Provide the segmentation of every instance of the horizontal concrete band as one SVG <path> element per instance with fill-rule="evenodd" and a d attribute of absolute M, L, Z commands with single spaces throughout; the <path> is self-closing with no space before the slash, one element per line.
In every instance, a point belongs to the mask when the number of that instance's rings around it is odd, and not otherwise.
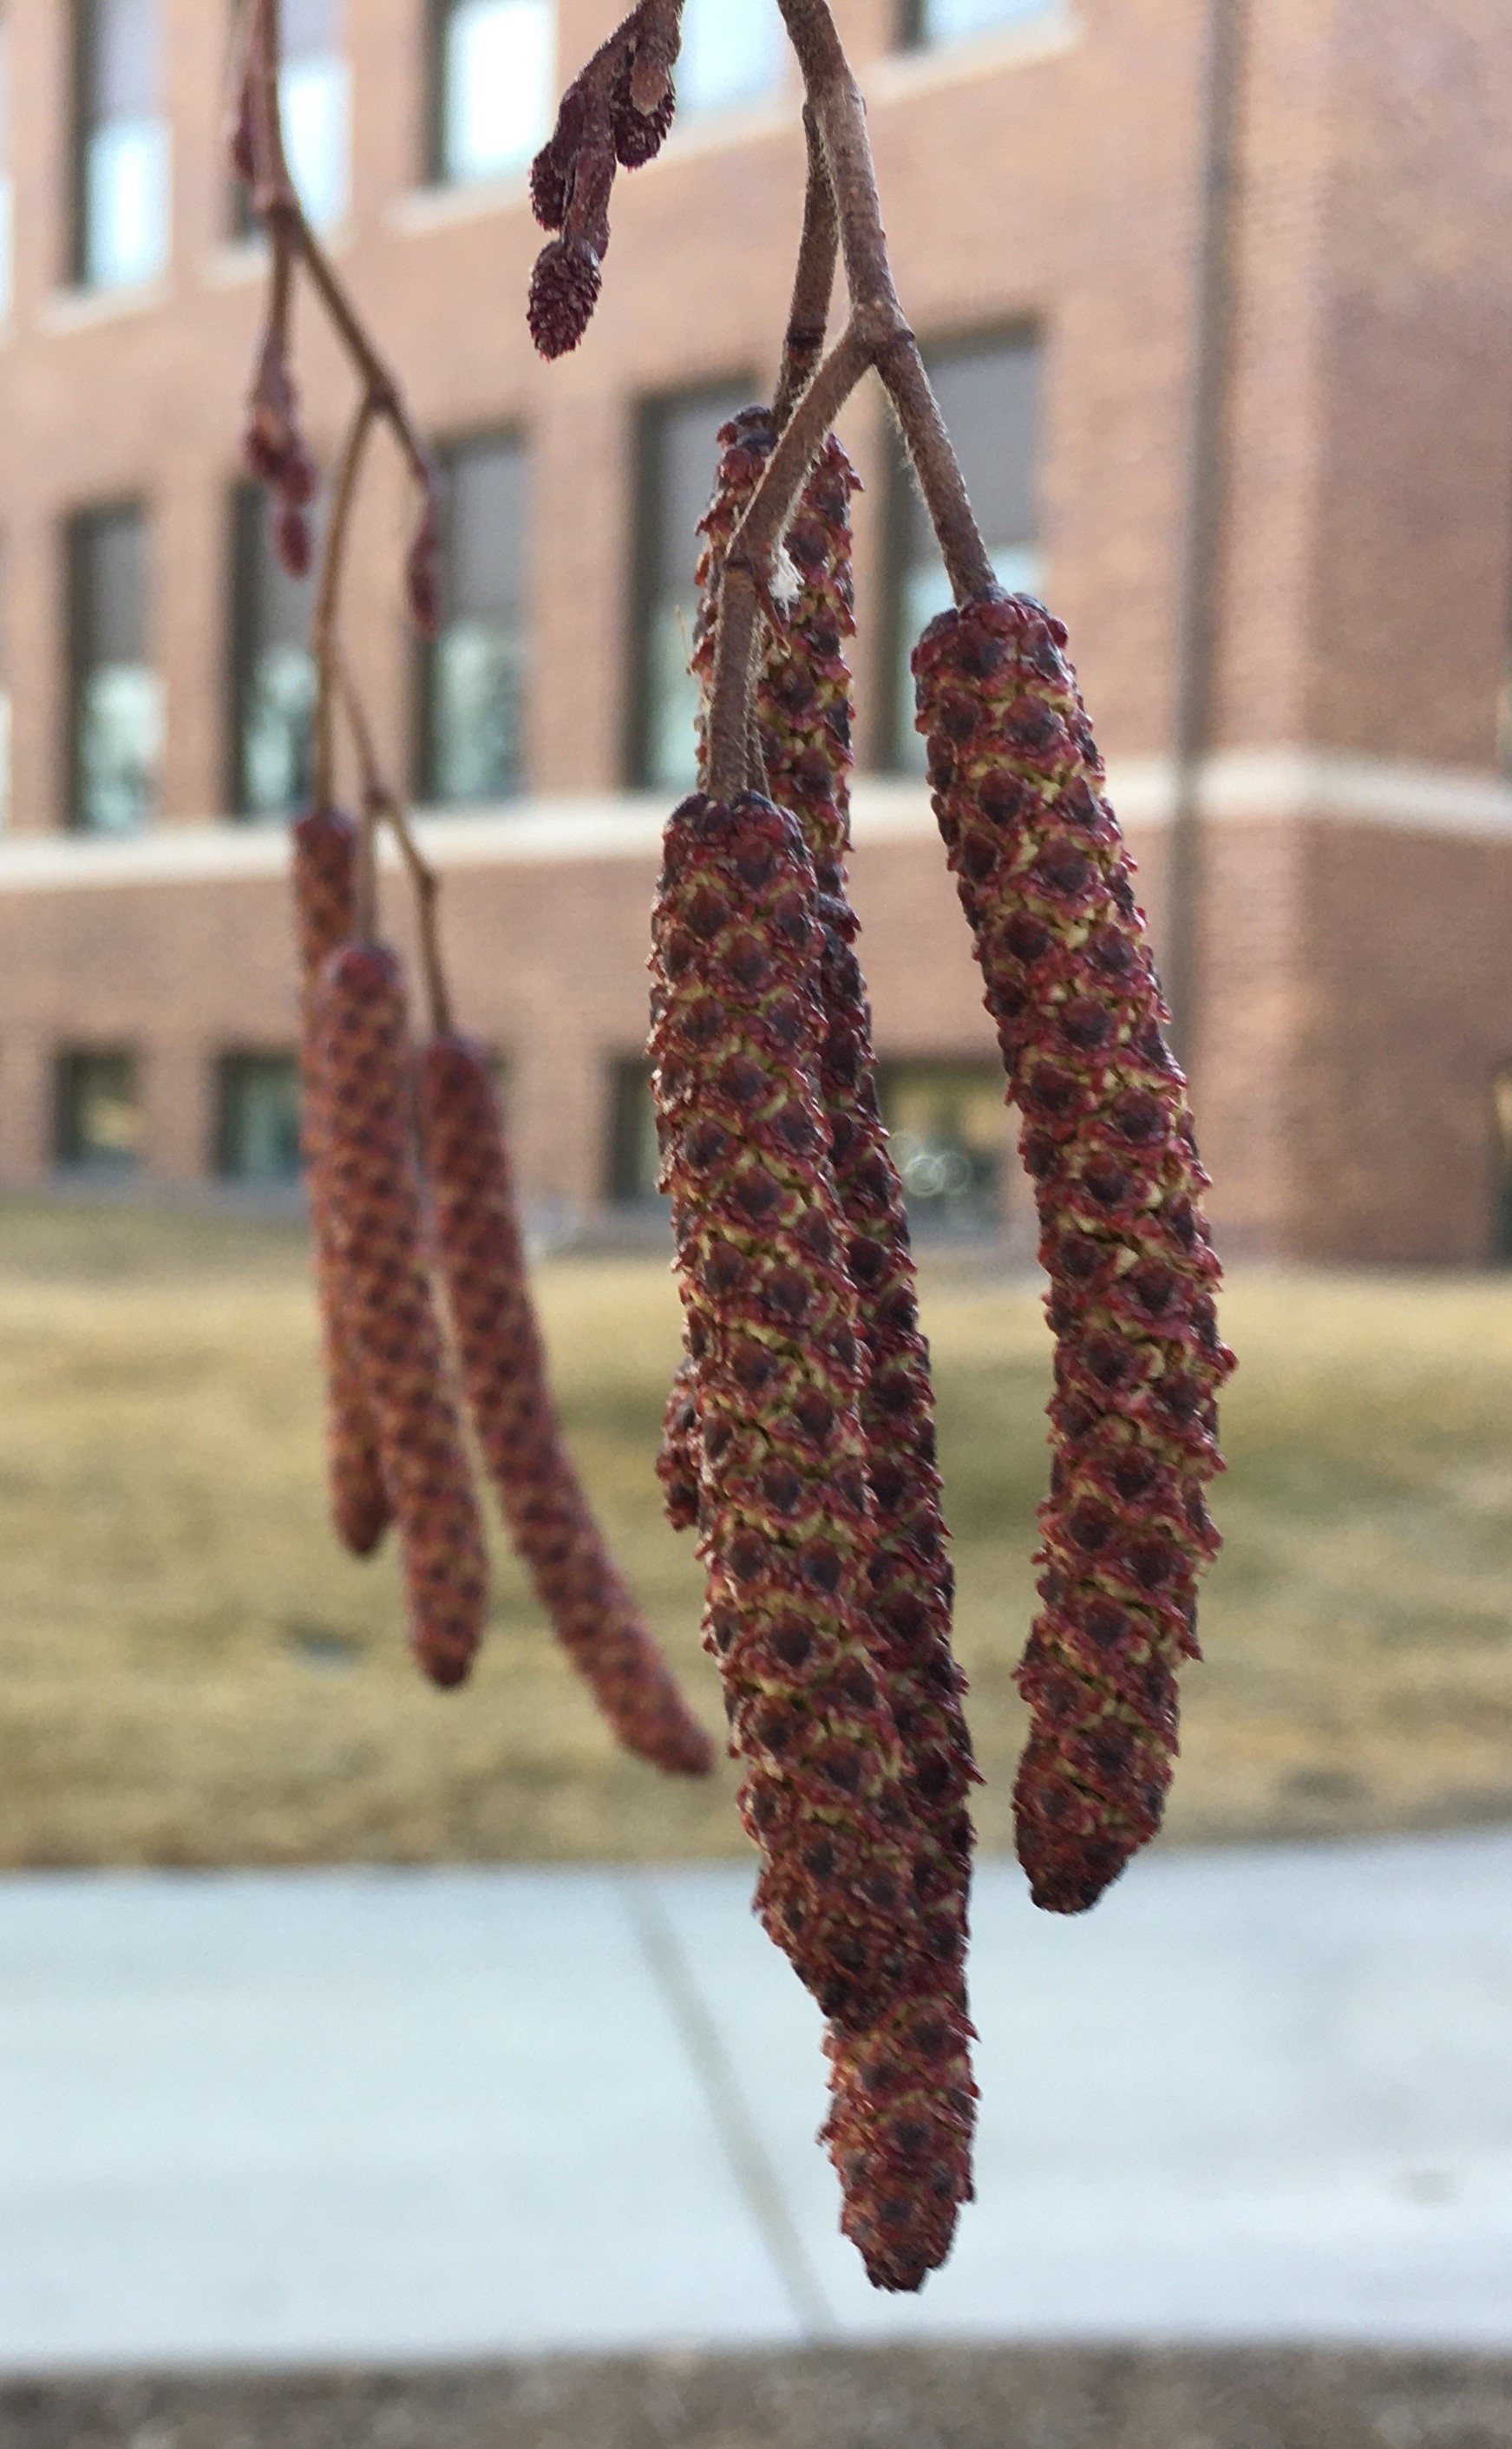
<path fill-rule="evenodd" d="M 1299 749 L 1224 751 L 1203 768 L 1198 800 L 1204 820 L 1343 822 L 1443 836 L 1512 842 L 1512 788 L 1494 775 Z M 108 839 L 67 834 L 15 834 L 0 843 L 0 893 L 265 877 L 282 874 L 288 853 L 282 825 L 219 822 L 166 823 L 130 839 Z M 429 856 L 446 867 L 655 857 L 670 795 L 633 793 L 525 799 L 463 814 L 418 814 L 418 832 Z M 855 837 L 862 844 L 928 837 L 935 827 L 923 784 L 910 780 L 869 780 L 856 785 L 853 809 Z M 1175 796 L 1175 769 L 1169 760 L 1115 762 L 1110 770 L 1110 797 L 1134 827 L 1153 830 L 1170 821 Z"/>

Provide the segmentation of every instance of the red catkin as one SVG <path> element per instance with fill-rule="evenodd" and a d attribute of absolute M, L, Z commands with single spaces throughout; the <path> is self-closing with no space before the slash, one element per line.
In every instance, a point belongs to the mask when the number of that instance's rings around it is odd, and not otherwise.
<path fill-rule="evenodd" d="M 1034 1717 L 1015 1792 L 1018 1847 L 1037 1903 L 1056 1912 L 1085 1910 L 1158 1828 L 1177 1745 L 1176 1664 L 1195 1656 L 1195 1579 L 1217 1545 L 1202 1490 L 1217 1468 L 1215 1393 L 1233 1361 L 1217 1334 L 1213 1295 L 1220 1274 L 1198 1204 L 1208 1178 L 1198 1162 L 1182 1076 L 1161 1032 L 1167 1013 L 1142 934 L 1120 833 L 1102 790 L 1106 776 L 1064 648 L 1066 630 L 1031 598 L 996 596 L 960 607 L 931 622 L 913 658 L 935 806 L 986 984 L 1036 1193 L 1056 1350 L 1051 1492 L 1041 1510 L 1040 1611 L 1017 1677 Z"/>
<path fill-rule="evenodd" d="M 844 647 L 854 629 L 849 500 L 858 483 L 842 445 L 831 435 L 812 472 L 785 542 L 794 586 L 782 634 L 767 642 L 756 699 L 759 744 L 772 798 L 798 818 L 815 864 L 823 947 L 820 980 L 825 1020 L 819 1073 L 864 1351 L 861 1414 L 876 1520 L 868 1612 L 872 1647 L 902 1741 L 919 1839 L 916 1882 L 920 1939 L 909 1974 L 884 2018 L 864 2036 L 835 2029 L 828 2036 L 834 2100 L 825 2133 L 845 2193 L 843 2222 L 878 2286 L 912 2290 L 948 2256 L 960 2205 L 971 2198 L 975 2101 L 965 1976 L 972 1827 L 967 1800 L 976 1773 L 950 1635 L 953 1590 L 935 1460 L 934 1403 L 927 1345 L 920 1330 L 905 1205 L 880 1115 L 869 1003 L 853 946 L 859 929 L 846 888 L 852 684 Z M 722 553 L 777 438 L 767 412 L 752 410 L 723 430 L 719 486 L 705 523 L 704 607 L 693 662 L 708 672 Z"/>
<path fill-rule="evenodd" d="M 514 1541 L 565 1649 L 625 1746 L 666 1771 L 703 1775 L 712 1767 L 712 1745 L 688 1707 L 610 1555 L 561 1437 L 533 1307 L 504 1129 L 486 1052 L 468 1039 L 448 1034 L 426 1047 L 420 1066 L 420 1110 L 436 1239 L 469 1402 L 486 1462 Z"/>
<path fill-rule="evenodd" d="M 326 1454 L 331 1514 L 339 1536 L 353 1553 L 364 1557 L 376 1549 L 392 1516 L 380 1465 L 376 1421 L 363 1388 L 351 1338 L 338 1311 L 339 1277 L 321 1134 L 313 1039 L 314 983 L 326 957 L 352 935 L 355 920 L 357 829 L 341 811 L 322 808 L 308 811 L 292 828 L 295 918 L 301 984 L 300 1058 L 303 1140 L 310 1204 L 326 1399 Z"/>
<path fill-rule="evenodd" d="M 350 1332 L 379 1433 L 383 1473 L 401 1537 L 412 1646 L 425 1673 L 445 1688 L 465 1679 L 485 1629 L 488 1602 L 488 1566 L 483 1528 L 430 1280 L 419 1174 L 414 1141 L 409 1038 L 401 972 L 392 951 L 358 941 L 334 952 L 321 968 L 315 996 L 314 1034 L 340 1317 Z"/>
<path fill-rule="evenodd" d="M 813 868 L 795 820 L 754 793 L 727 805 L 694 794 L 669 820 L 653 934 L 655 1088 L 690 1354 L 699 1373 L 701 1553 L 709 1575 L 705 1641 L 720 1662 L 736 1754 L 746 1763 L 741 1815 L 762 1856 L 757 1909 L 826 2015 L 862 2031 L 885 2012 L 910 1958 L 916 1838 L 898 1731 L 872 1663 L 864 1623 L 873 1532 L 860 1410 L 862 1355 L 817 1077 L 822 1030 Z"/>
<path fill-rule="evenodd" d="M 666 1405 L 656 1472 L 664 1492 L 664 1510 L 673 1530 L 692 1528 L 698 1520 L 701 1469 L 699 1443 L 697 1369 L 691 1356 L 685 1353 L 673 1375 Z"/>

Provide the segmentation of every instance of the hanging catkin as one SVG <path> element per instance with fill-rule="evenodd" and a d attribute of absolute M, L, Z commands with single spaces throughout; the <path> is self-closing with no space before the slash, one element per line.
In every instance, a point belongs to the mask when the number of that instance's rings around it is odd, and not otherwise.
<path fill-rule="evenodd" d="M 700 1471 L 696 1363 L 686 1352 L 673 1375 L 664 1413 L 660 1449 L 655 1468 L 663 1489 L 665 1514 L 673 1530 L 691 1528 L 697 1522 L 699 1511 Z"/>
<path fill-rule="evenodd" d="M 300 1057 L 302 1128 L 322 1340 L 328 1486 L 332 1517 L 339 1535 L 352 1552 L 364 1557 L 377 1547 L 392 1516 L 380 1465 L 376 1422 L 360 1380 L 349 1333 L 338 1312 L 339 1282 L 313 1051 L 314 984 L 324 959 L 354 934 L 357 831 L 347 816 L 331 808 L 306 812 L 292 827 L 296 933 L 300 970 Z"/>
<path fill-rule="evenodd" d="M 655 1087 L 690 1351 L 698 1366 L 702 1491 L 700 1552 L 709 1574 L 705 1640 L 720 1660 L 735 1748 L 746 1764 L 741 1812 L 763 1856 L 757 1905 L 825 2014 L 863 2030 L 886 2009 L 910 1957 L 916 1838 L 897 1727 L 871 1664 L 865 1621 L 873 1533 L 860 1412 L 862 1356 L 818 1083 L 821 1030 L 813 869 L 795 820 L 754 793 L 727 805 L 695 794 L 669 820 L 653 934 Z"/>
<path fill-rule="evenodd" d="M 1062 1913 L 1088 1907 L 1158 1826 L 1177 1743 L 1176 1663 L 1194 1656 L 1196 1574 L 1217 1547 L 1202 1489 L 1217 1468 L 1215 1392 L 1232 1363 L 1217 1334 L 1213 1298 L 1219 1272 L 1198 1205 L 1203 1185 L 1181 1075 L 1161 1034 L 1166 1012 L 1142 935 L 1120 834 L 1103 794 L 1104 771 L 1064 649 L 1065 629 L 1031 599 L 993 596 L 942 614 L 927 627 L 914 659 L 934 801 L 985 980 L 1037 1196 L 1056 1350 L 1051 1494 L 1041 1510 L 1041 1610 L 1018 1677 L 1034 1720 L 1015 1791 L 1018 1844 L 1037 1903 Z"/>
<path fill-rule="evenodd" d="M 384 1475 L 400 1533 L 412 1646 L 424 1671 L 439 1686 L 454 1687 L 466 1677 L 487 1622 L 488 1568 L 482 1523 L 433 1294 L 414 1133 L 409 1035 L 401 974 L 396 955 L 380 945 L 358 942 L 335 952 L 321 968 L 315 996 L 316 1058 L 340 1316 L 350 1331 L 379 1434 Z"/>
<path fill-rule="evenodd" d="M 920 1330 L 904 1201 L 880 1116 L 869 1005 L 854 944 L 859 926 L 847 894 L 852 683 L 844 647 L 854 629 L 849 500 L 859 482 L 840 443 L 831 435 L 811 473 L 785 542 L 791 588 L 781 634 L 768 640 L 756 696 L 759 744 L 771 796 L 800 820 L 816 870 L 824 1026 L 819 1072 L 864 1356 L 860 1408 L 875 1521 L 868 1613 L 872 1648 L 902 1742 L 919 1840 L 915 1878 L 920 1928 L 915 1961 L 893 2007 L 865 2036 L 834 2028 L 828 2040 L 834 2099 L 825 2132 L 844 2189 L 843 2227 L 863 2254 L 874 2285 L 911 2290 L 949 2254 L 960 2205 L 970 2198 L 975 2100 L 965 1977 L 972 1827 L 966 1801 L 976 1775 L 951 1643 L 952 1579 L 940 1510 L 928 1347 Z M 719 485 L 705 523 L 704 592 L 693 667 L 709 677 L 722 556 L 778 436 L 766 411 L 753 409 L 723 429 Z"/>
<path fill-rule="evenodd" d="M 487 1052 L 467 1039 L 447 1034 L 427 1046 L 420 1066 L 420 1110 L 436 1239 L 470 1405 L 485 1460 L 516 1546 L 567 1652 L 623 1745 L 665 1770 L 702 1775 L 713 1765 L 709 1739 L 692 1716 L 608 1551 L 561 1437 L 548 1380 L 545 1353 L 533 1305 L 508 1150 Z"/>

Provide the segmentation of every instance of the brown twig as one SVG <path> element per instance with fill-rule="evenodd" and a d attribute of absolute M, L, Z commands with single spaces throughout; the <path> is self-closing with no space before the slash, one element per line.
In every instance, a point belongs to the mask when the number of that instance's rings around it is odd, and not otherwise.
<path fill-rule="evenodd" d="M 433 1032 L 439 1036 L 452 1032 L 453 1012 L 439 942 L 439 877 L 417 847 L 403 804 L 382 775 L 370 724 L 339 646 L 333 648 L 333 665 L 359 771 L 364 829 L 363 863 L 359 881 L 357 932 L 359 938 L 371 937 L 376 926 L 377 829 L 380 821 L 388 824 L 408 868 L 417 905 L 422 968 Z"/>
<path fill-rule="evenodd" d="M 749 713 L 759 617 L 764 605 L 775 620 L 776 555 L 804 483 L 839 409 L 867 371 L 876 368 L 895 410 L 958 603 L 990 593 L 997 584 L 960 467 L 893 280 L 863 100 L 841 44 L 827 0 L 778 0 L 806 88 L 805 123 L 810 138 L 808 196 L 783 386 L 791 391 L 816 319 L 814 305 L 827 260 L 821 165 L 851 301 L 846 333 L 786 410 L 785 431 L 728 550 L 723 581 L 709 721 L 709 790 L 718 798 L 750 786 Z"/>
<path fill-rule="evenodd" d="M 828 322 L 839 251 L 839 226 L 831 180 L 814 111 L 806 105 L 804 114 L 807 159 L 804 214 L 783 358 L 772 411 L 779 432 L 785 426 L 801 395 L 820 362 Z"/>
<path fill-rule="evenodd" d="M 334 679 L 338 659 L 338 620 L 340 586 L 362 454 L 378 411 L 371 395 L 364 393 L 353 418 L 339 468 L 325 540 L 312 633 L 317 677 L 312 798 L 317 808 L 331 805 L 334 798 Z M 350 685 L 344 663 L 340 665 L 343 687 Z"/>
<path fill-rule="evenodd" d="M 279 66 L 281 55 L 279 0 L 252 0 L 246 36 L 246 80 L 253 168 L 252 209 L 268 235 L 273 253 L 274 294 L 287 293 L 292 266 L 303 266 L 345 350 L 373 411 L 387 424 L 427 500 L 434 492 L 434 473 L 427 451 L 410 416 L 394 376 L 368 335 L 358 311 L 303 211 L 288 167 L 279 96 Z"/>

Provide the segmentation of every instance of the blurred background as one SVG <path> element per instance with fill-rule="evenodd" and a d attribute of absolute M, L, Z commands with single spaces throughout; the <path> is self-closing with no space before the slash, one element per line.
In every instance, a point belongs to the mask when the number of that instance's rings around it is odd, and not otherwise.
<path fill-rule="evenodd" d="M 1042 594 L 1067 624 L 1191 1070 L 1240 1366 L 1227 1407 L 1228 1480 L 1169 1833 L 1176 1844 L 1382 1836 L 1512 1821 L 1512 50 L 1499 0 L 835 0 L 866 99 L 896 269 L 1002 581 Z M 494 1640 L 460 1704 L 422 1691 L 405 1661 L 392 1565 L 355 1566 L 324 1532 L 315 1339 L 303 1238 L 284 827 L 309 786 L 311 590 L 281 571 L 238 446 L 267 261 L 223 153 L 231 10 L 219 0 L 6 0 L 0 19 L 0 1863 L 13 1871 L 745 1859 L 728 1776 L 673 1790 L 615 1755 L 502 1552 Z M 443 623 L 424 646 L 406 627 L 398 580 L 414 509 L 397 462 L 375 453 L 348 582 L 347 638 L 385 758 L 437 866 L 459 1021 L 494 1049 L 541 1267 L 546 1322 L 573 1447 L 649 1610 L 716 1726 L 691 1552 L 663 1526 L 650 1465 L 678 1332 L 644 1051 L 649 908 L 665 810 L 691 779 L 693 567 L 720 423 L 771 388 L 802 204 L 800 101 L 774 0 L 687 0 L 677 128 L 657 163 L 618 182 L 603 302 L 581 350 L 548 368 L 530 350 L 522 301 L 537 244 L 524 180 L 563 83 L 611 28 L 604 0 L 283 0 L 285 133 L 300 193 L 436 449 L 445 508 Z M 912 727 L 908 649 L 949 589 L 874 386 L 841 427 L 859 470 L 855 871 L 887 1114 L 921 1257 L 989 1849 L 1006 1851 L 1048 1375 L 1028 1190 Z M 299 352 L 309 434 L 328 467 L 351 403 L 346 371 L 310 316 Z M 1148 2373 L 1149 2407 L 1108 2442 L 1186 2439 Z M 1343 2397 L 1284 2436 L 1348 2440 Z M 1095 2439 L 1073 2394 L 1034 2440 Z M 673 2429 L 645 2439 L 796 2440 L 800 2432 Z"/>

